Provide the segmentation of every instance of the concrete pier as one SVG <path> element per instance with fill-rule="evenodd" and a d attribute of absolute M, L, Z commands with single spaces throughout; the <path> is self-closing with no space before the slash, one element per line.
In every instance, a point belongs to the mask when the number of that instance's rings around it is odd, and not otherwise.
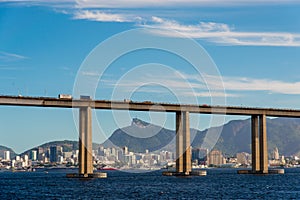
<path fill-rule="evenodd" d="M 261 115 L 259 116 L 260 120 L 260 171 L 261 173 L 266 174 L 268 173 L 268 157 L 267 140 L 267 128 L 266 119 L 266 115 Z"/>
<path fill-rule="evenodd" d="M 259 172 L 260 168 L 260 161 L 259 144 L 259 137 L 258 120 L 258 115 L 252 115 L 251 120 L 251 126 L 252 150 L 252 173 L 254 173 Z"/>
<path fill-rule="evenodd" d="M 176 163 L 176 172 L 179 173 L 183 173 L 188 175 L 191 171 L 191 156 L 190 139 L 190 135 L 189 116 L 189 112 L 176 112 Z"/>
<path fill-rule="evenodd" d="M 251 148 L 252 154 L 252 172 L 250 173 L 259 174 L 267 174 L 268 172 L 268 154 L 267 150 L 266 123 L 266 116 L 264 115 L 252 115 L 251 118 L 251 134 L 252 142 L 251 140 L 252 146 L 252 150 Z"/>
<path fill-rule="evenodd" d="M 192 171 L 191 159 L 190 134 L 189 112 L 185 111 L 186 112 L 176 112 L 176 171 L 171 172 L 167 171 L 163 172 L 163 175 L 168 176 L 203 176 L 207 175 L 205 170 L 199 171 Z"/>
<path fill-rule="evenodd" d="M 252 149 L 251 147 L 252 155 L 252 171 L 248 173 L 248 170 L 242 170 L 238 172 L 242 174 L 246 173 L 259 174 L 268 174 L 268 161 L 267 140 L 267 132 L 266 115 L 262 114 L 264 115 L 252 115 L 251 118 L 251 137 Z"/>
<path fill-rule="evenodd" d="M 80 108 L 79 109 L 79 170 L 78 174 L 67 174 L 68 179 L 69 178 L 106 178 L 108 174 L 104 173 L 94 173 L 93 171 L 93 167 L 92 146 L 92 124 L 91 107 L 82 107 Z"/>
<path fill-rule="evenodd" d="M 89 107 L 84 107 L 79 109 L 79 174 L 91 174 L 93 173 L 92 154 L 92 132 L 91 128 L 92 124 L 91 117 L 91 108 Z"/>
<path fill-rule="evenodd" d="M 191 158 L 191 152 L 190 135 L 190 127 L 189 116 L 189 112 L 182 112 L 182 120 L 183 130 L 182 128 L 183 134 L 183 172 L 188 174 L 189 173 L 192 171 Z"/>
<path fill-rule="evenodd" d="M 183 132 L 182 117 L 182 113 L 180 112 L 176 112 L 176 172 L 181 173 L 183 173 Z"/>

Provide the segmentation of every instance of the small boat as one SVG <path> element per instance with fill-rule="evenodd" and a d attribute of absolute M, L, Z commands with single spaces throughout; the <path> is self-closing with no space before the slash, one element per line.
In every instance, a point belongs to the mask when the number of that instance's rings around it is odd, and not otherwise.
<path fill-rule="evenodd" d="M 98 170 L 118 170 L 116 168 L 107 166 L 103 166 L 105 167 L 99 167 Z"/>

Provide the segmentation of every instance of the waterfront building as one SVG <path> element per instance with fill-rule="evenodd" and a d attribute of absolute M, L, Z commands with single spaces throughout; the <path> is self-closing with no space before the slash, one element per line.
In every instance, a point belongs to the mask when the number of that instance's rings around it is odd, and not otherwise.
<path fill-rule="evenodd" d="M 22 163 L 22 167 L 26 167 L 29 166 L 29 158 L 27 154 L 25 156 L 24 154 L 24 159 Z"/>
<path fill-rule="evenodd" d="M 280 156 L 279 158 L 279 152 L 277 147 L 275 147 L 272 152 L 272 159 L 275 160 L 279 160 Z"/>
<path fill-rule="evenodd" d="M 57 152 L 57 147 L 55 146 L 51 146 L 50 148 L 50 152 L 49 159 L 50 157 L 50 162 L 56 162 L 57 160 L 57 155 L 58 157 Z"/>
<path fill-rule="evenodd" d="M 11 167 L 14 168 L 16 163 L 16 160 L 15 159 L 11 161 Z"/>
<path fill-rule="evenodd" d="M 37 148 L 37 152 L 38 158 L 37 159 L 41 161 L 44 159 L 45 153 L 44 148 L 40 147 Z"/>
<path fill-rule="evenodd" d="M 104 156 L 104 147 L 102 146 L 101 145 L 98 149 L 98 156 Z"/>
<path fill-rule="evenodd" d="M 111 154 L 111 149 L 110 148 L 106 148 L 105 150 L 104 148 L 104 155 L 105 157 L 109 157 Z"/>
<path fill-rule="evenodd" d="M 123 148 L 123 154 L 126 155 L 128 154 L 128 148 L 129 147 L 125 146 Z"/>
<path fill-rule="evenodd" d="M 251 154 L 244 152 L 240 152 L 242 153 L 237 153 L 237 163 L 244 165 L 249 165 L 251 160 Z"/>
<path fill-rule="evenodd" d="M 122 162 L 124 162 L 124 156 L 123 151 L 119 150 L 121 151 L 118 151 L 118 160 Z"/>
<path fill-rule="evenodd" d="M 37 150 L 32 150 L 30 153 L 30 158 L 32 161 L 36 161 L 37 159 Z"/>
<path fill-rule="evenodd" d="M 57 161 L 58 163 L 62 164 L 64 160 L 64 157 L 60 155 L 59 154 Z"/>
<path fill-rule="evenodd" d="M 62 148 L 63 147 L 57 146 L 51 146 L 50 149 L 50 161 L 51 163 L 56 162 L 58 162 L 59 156 L 62 156 L 63 155 Z"/>
<path fill-rule="evenodd" d="M 73 156 L 73 152 L 69 151 L 71 152 L 64 152 L 63 154 L 65 159 L 68 159 L 72 157 Z"/>
<path fill-rule="evenodd" d="M 217 166 L 220 165 L 225 164 L 225 160 L 223 156 L 221 151 L 217 150 L 211 150 L 213 151 L 209 152 L 208 157 L 208 164 L 213 166 Z"/>
<path fill-rule="evenodd" d="M 196 159 L 197 163 L 197 164 L 206 165 L 207 165 L 208 153 L 208 149 L 204 148 L 192 148 L 192 160 L 195 161 Z"/>
<path fill-rule="evenodd" d="M 10 151 L 4 151 L 4 160 L 9 161 L 10 161 Z"/>
<path fill-rule="evenodd" d="M 16 156 L 16 161 L 20 161 L 21 160 L 20 156 Z"/>

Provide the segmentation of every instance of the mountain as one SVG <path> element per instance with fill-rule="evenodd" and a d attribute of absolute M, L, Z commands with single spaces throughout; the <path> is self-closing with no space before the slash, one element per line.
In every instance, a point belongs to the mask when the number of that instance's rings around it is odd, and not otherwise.
<path fill-rule="evenodd" d="M 280 153 L 287 156 L 298 154 L 300 153 L 300 119 L 294 118 L 277 118 L 273 119 L 267 119 L 267 128 L 268 148 L 268 152 L 271 153 L 274 148 L 277 147 Z M 245 120 L 237 120 L 231 121 L 224 126 L 215 148 L 221 150 L 225 153 L 229 155 L 233 155 L 239 152 L 250 152 L 251 148 L 251 132 L 250 119 Z M 196 137 L 191 146 L 199 147 L 202 141 L 200 136 L 200 141 Z M 204 135 L 210 130 L 221 128 L 219 127 L 216 128 L 212 128 L 204 131 Z"/>
<path fill-rule="evenodd" d="M 209 147 L 213 146 L 215 139 L 219 136 L 214 148 L 220 150 L 225 154 L 230 156 L 235 154 L 239 152 L 250 152 L 251 148 L 251 140 L 250 142 L 251 137 L 250 120 L 249 119 L 245 120 L 234 120 L 229 122 L 223 126 L 215 127 L 210 128 L 203 131 L 198 131 L 194 138 L 192 142 L 192 147 L 199 147 L 203 146 L 205 147 Z M 206 136 L 207 140 L 205 142 L 204 139 Z M 269 144 L 271 142 L 268 140 Z"/>
<path fill-rule="evenodd" d="M 174 131 L 157 126 L 143 121 L 136 118 L 134 118 L 130 126 L 125 127 L 120 129 L 117 129 L 104 144 L 105 147 L 113 145 L 117 146 L 121 148 L 127 146 L 129 151 L 138 152 L 145 152 L 146 148 L 147 150 L 152 151 L 158 150 L 164 147 L 170 143 L 174 145 L 172 141 L 174 139 L 175 133 Z"/>
<path fill-rule="evenodd" d="M 139 152 L 143 152 L 147 149 L 150 151 L 165 149 L 174 151 L 175 143 L 175 131 L 163 128 L 143 121 L 135 118 L 133 120 L 131 125 L 114 131 L 109 140 L 104 143 L 104 146 L 108 146 L 112 144 L 119 147 L 127 146 L 130 151 Z M 210 128 L 203 131 L 200 131 L 195 129 L 191 129 L 191 141 L 193 147 L 209 146 L 214 140 L 218 132 L 221 132 L 220 136 L 214 148 L 221 150 L 225 155 L 234 155 L 239 152 L 251 152 L 251 145 L 250 138 L 251 140 L 250 119 L 246 120 L 234 120 L 229 122 L 223 126 Z M 292 118 L 277 118 L 273 119 L 267 119 L 267 126 L 268 148 L 269 154 L 276 146 L 281 154 L 288 155 L 300 154 L 300 119 Z"/>
<path fill-rule="evenodd" d="M 4 155 L 4 151 L 10 151 L 10 157 L 13 158 L 17 155 L 16 154 L 13 149 L 10 148 L 5 146 L 0 145 L 0 157 L 2 157 L 3 159 Z"/>

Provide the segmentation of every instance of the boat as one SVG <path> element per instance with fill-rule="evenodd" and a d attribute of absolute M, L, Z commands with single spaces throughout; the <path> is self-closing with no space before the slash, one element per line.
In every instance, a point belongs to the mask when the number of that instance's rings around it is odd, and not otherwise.
<path fill-rule="evenodd" d="M 118 169 L 113 167 L 107 166 L 103 166 L 105 167 L 100 167 L 96 169 L 98 170 L 116 170 Z"/>

